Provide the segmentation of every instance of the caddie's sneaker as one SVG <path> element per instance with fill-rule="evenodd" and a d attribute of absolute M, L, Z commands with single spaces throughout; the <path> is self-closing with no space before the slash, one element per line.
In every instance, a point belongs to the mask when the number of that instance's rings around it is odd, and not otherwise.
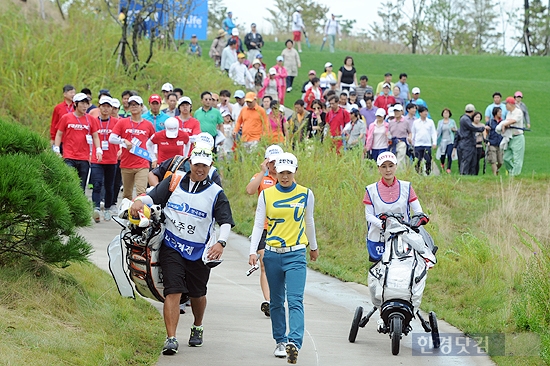
<path fill-rule="evenodd" d="M 174 337 L 168 337 L 165 342 L 164 345 L 162 352 L 163 355 L 173 355 L 177 353 L 178 353 L 178 342 L 176 338 Z"/>
<path fill-rule="evenodd" d="M 96 223 L 99 223 L 100 221 L 100 212 L 99 208 L 95 208 L 93 214 L 93 218 Z"/>
<path fill-rule="evenodd" d="M 191 347 L 201 347 L 203 343 L 203 327 L 192 326 L 191 331 L 191 332 L 188 344 Z"/>
<path fill-rule="evenodd" d="M 294 364 L 296 364 L 298 356 L 298 350 L 295 344 L 291 342 L 288 342 L 285 347 L 287 358 L 287 363 Z"/>
<path fill-rule="evenodd" d="M 265 315 L 266 317 L 270 317 L 270 311 L 269 302 L 263 302 L 261 305 L 261 310 Z"/>
<path fill-rule="evenodd" d="M 285 343 L 281 343 L 283 342 L 277 344 L 275 349 L 273 353 L 275 357 L 282 358 L 286 357 L 287 356 L 285 348 Z"/>

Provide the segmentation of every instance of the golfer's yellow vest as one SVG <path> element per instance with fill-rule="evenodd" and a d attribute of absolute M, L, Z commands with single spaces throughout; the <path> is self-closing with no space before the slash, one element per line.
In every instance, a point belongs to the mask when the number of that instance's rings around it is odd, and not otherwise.
<path fill-rule="evenodd" d="M 308 241 L 305 231 L 305 212 L 308 196 L 308 188 L 295 184 L 293 189 L 287 192 L 281 190 L 285 190 L 278 185 L 268 188 L 263 191 L 264 195 L 268 225 L 267 231 L 266 244 L 273 247 L 287 247 L 302 244 L 307 245 Z"/>

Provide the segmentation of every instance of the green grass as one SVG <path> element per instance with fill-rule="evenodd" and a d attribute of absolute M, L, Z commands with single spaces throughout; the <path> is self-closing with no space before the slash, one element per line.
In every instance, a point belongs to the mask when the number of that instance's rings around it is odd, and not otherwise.
<path fill-rule="evenodd" d="M 134 300 L 121 297 L 110 275 L 91 264 L 75 264 L 65 269 L 51 269 L 31 263 L 24 265 L 0 267 L 0 307 L 2 315 L 0 319 L 0 335 L 3 340 L 0 344 L 3 365 L 25 365 L 32 359 L 32 365 L 135 365 L 154 364 L 158 358 L 159 350 L 164 338 L 162 317 L 149 303 L 140 298 Z"/>

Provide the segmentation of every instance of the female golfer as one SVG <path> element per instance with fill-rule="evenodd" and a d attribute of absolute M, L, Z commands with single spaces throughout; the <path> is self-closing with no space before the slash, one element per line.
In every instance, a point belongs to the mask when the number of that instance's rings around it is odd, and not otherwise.
<path fill-rule="evenodd" d="M 306 277 L 306 246 L 310 243 L 310 260 L 315 261 L 319 255 L 316 238 L 313 214 L 314 208 L 314 195 L 308 188 L 296 184 L 294 179 L 298 164 L 297 159 L 292 153 L 282 153 L 277 156 L 275 167 L 278 183 L 274 186 L 263 190 L 259 195 L 250 250 L 249 265 L 255 265 L 257 261 L 256 252 L 261 239 L 264 223 L 267 217 L 268 223 L 264 262 L 270 293 L 270 308 L 273 337 L 277 344 L 274 353 L 275 357 L 287 357 L 287 363 L 295 364 L 303 341 L 304 327 L 304 315 L 303 300 Z M 285 296 L 288 303 L 289 315 L 289 329 L 287 334 L 287 323 L 284 304 Z"/>
<path fill-rule="evenodd" d="M 363 201 L 365 205 L 365 211 L 368 229 L 367 240 L 367 247 L 369 254 L 369 260 L 376 263 L 382 256 L 385 244 L 382 229 L 382 221 L 377 216 L 382 213 L 398 213 L 403 215 L 405 221 L 410 221 L 410 208 L 417 214 L 423 212 L 417 196 L 412 187 L 410 182 L 398 180 L 395 176 L 397 165 L 397 158 L 392 152 L 382 152 L 377 159 L 377 163 L 381 178 L 378 182 L 370 184 L 366 188 L 366 192 Z"/>

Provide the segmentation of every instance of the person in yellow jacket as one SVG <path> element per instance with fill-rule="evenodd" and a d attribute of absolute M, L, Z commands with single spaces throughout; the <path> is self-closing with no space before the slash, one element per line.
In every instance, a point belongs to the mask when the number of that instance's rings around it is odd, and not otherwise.
<path fill-rule="evenodd" d="M 257 265 L 257 249 L 261 239 L 266 217 L 268 222 L 265 252 L 263 259 L 270 292 L 270 311 L 273 337 L 277 343 L 274 353 L 275 357 L 287 357 L 287 363 L 295 364 L 303 342 L 304 326 L 304 313 L 303 300 L 307 269 L 306 255 L 306 246 L 310 247 L 309 254 L 312 261 L 316 260 L 319 254 L 315 231 L 314 216 L 314 196 L 311 190 L 295 183 L 295 175 L 298 165 L 297 157 L 290 153 L 281 153 L 276 160 L 277 184 L 262 191 L 259 195 L 251 241 L 249 265 Z M 287 335 L 287 323 L 284 303 L 286 298 L 288 303 L 289 315 L 289 327 Z"/>

